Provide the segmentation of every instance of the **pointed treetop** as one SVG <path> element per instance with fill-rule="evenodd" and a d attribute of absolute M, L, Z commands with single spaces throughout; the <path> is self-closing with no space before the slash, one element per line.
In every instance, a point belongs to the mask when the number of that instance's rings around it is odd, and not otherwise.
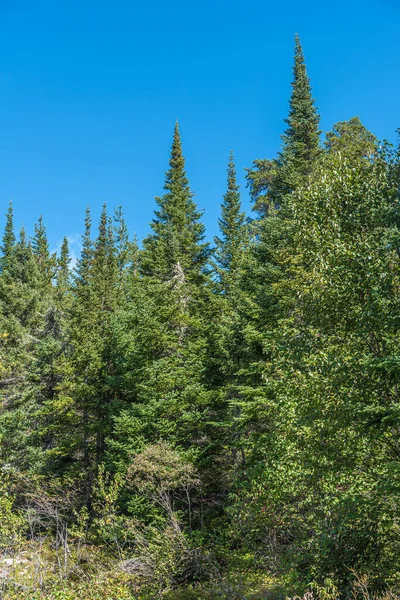
<path fill-rule="evenodd" d="M 289 113 L 285 122 L 288 126 L 282 137 L 282 146 L 277 158 L 271 160 L 261 159 L 253 161 L 253 168 L 248 169 L 247 178 L 251 196 L 254 202 L 254 208 L 262 217 L 268 214 L 270 210 L 281 207 L 286 196 L 306 182 L 322 154 L 319 125 L 320 118 L 314 103 L 310 81 L 307 73 L 303 51 L 299 37 L 296 33 L 292 88 Z"/>
<path fill-rule="evenodd" d="M 304 55 L 299 36 L 296 33 L 292 88 L 289 113 L 288 117 L 285 121 L 288 126 L 282 137 L 283 144 L 279 157 L 279 163 L 288 169 L 287 175 L 290 189 L 299 184 L 303 178 L 309 175 L 316 160 L 321 153 L 319 124 L 320 118 L 314 103 L 310 81 L 307 72 Z"/>
<path fill-rule="evenodd" d="M 20 231 L 19 235 L 19 239 L 18 243 L 20 247 L 24 248 L 28 246 L 26 231 L 24 225 L 22 225 Z"/>
<path fill-rule="evenodd" d="M 114 230 L 111 217 L 108 216 L 106 204 L 103 204 L 99 222 L 98 235 L 95 241 L 94 248 L 92 266 L 92 272 L 93 298 L 98 304 L 102 311 L 111 309 L 115 299 L 116 267 L 114 237 Z"/>
<path fill-rule="evenodd" d="M 208 244 L 204 243 L 204 226 L 201 221 L 201 214 L 194 201 L 185 170 L 185 164 L 178 124 L 174 126 L 173 139 L 169 164 L 169 169 L 166 173 L 164 188 L 165 194 L 161 197 L 156 198 L 158 208 L 155 212 L 155 217 L 151 225 L 153 233 L 144 240 L 144 251 L 142 255 L 142 269 L 144 274 L 155 276 L 163 280 L 173 280 L 178 262 L 185 275 L 185 280 L 192 279 L 203 279 L 203 270 L 209 254 Z"/>
<path fill-rule="evenodd" d="M 44 224 L 42 215 L 41 214 L 35 226 L 35 230 L 32 242 L 32 249 L 38 265 L 43 291 L 49 292 L 52 287 L 52 281 L 57 269 L 57 259 L 56 254 L 50 255 L 46 229 Z"/>
<path fill-rule="evenodd" d="M 225 293 L 229 291 L 232 283 L 237 280 L 245 246 L 246 246 L 246 238 L 245 215 L 242 211 L 239 187 L 236 178 L 236 171 L 233 152 L 231 150 L 229 157 L 227 176 L 227 190 L 224 195 L 221 207 L 221 217 L 218 221 L 221 236 L 213 238 L 216 245 L 216 269 L 222 289 Z"/>
<path fill-rule="evenodd" d="M 13 214 L 13 210 L 12 201 L 10 200 L 9 206 L 6 217 L 6 223 L 2 243 L 1 250 L 3 255 L 1 261 L 1 270 L 6 269 L 10 262 L 13 251 L 15 247 L 16 240 L 14 230 Z"/>
<path fill-rule="evenodd" d="M 114 231 L 118 273 L 120 280 L 124 272 L 130 261 L 130 246 L 128 228 L 126 224 L 123 211 L 120 205 L 114 212 Z"/>
<path fill-rule="evenodd" d="M 185 166 L 185 160 L 183 156 L 182 145 L 178 122 L 177 120 L 174 127 L 173 139 L 169 164 L 170 168 L 166 174 L 166 180 L 164 189 L 168 190 L 172 189 L 173 184 L 188 186 L 188 181 L 186 177 Z"/>
<path fill-rule="evenodd" d="M 87 286 L 89 282 L 90 272 L 92 263 L 93 247 L 91 236 L 91 215 L 90 208 L 87 206 L 85 217 L 85 231 L 82 237 L 82 249 L 81 254 L 76 266 L 75 273 L 75 278 L 77 285 Z"/>
<path fill-rule="evenodd" d="M 61 248 L 60 255 L 57 261 L 57 290 L 61 297 L 67 291 L 69 287 L 70 277 L 70 265 L 71 259 L 69 253 L 69 247 L 68 238 L 64 236 Z"/>
<path fill-rule="evenodd" d="M 38 220 L 34 227 L 35 233 L 32 242 L 32 246 L 34 253 L 38 258 L 39 263 L 41 263 L 48 259 L 49 255 L 49 247 L 47 237 L 46 228 L 44 224 L 42 215 L 41 214 Z"/>
<path fill-rule="evenodd" d="M 68 238 L 65 236 L 62 243 L 61 248 L 59 260 L 59 264 L 62 269 L 69 269 L 69 265 L 71 261 L 71 259 L 69 253 L 69 245 Z"/>
<path fill-rule="evenodd" d="M 98 239 L 97 237 L 95 244 L 96 249 L 97 249 L 102 246 L 105 242 L 107 234 L 108 217 L 106 204 L 104 202 L 102 209 L 100 217 L 98 232 L 99 231 Z"/>

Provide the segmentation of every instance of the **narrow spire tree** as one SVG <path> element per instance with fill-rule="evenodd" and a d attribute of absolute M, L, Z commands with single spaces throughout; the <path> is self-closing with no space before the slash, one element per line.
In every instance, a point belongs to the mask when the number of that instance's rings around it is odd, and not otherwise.
<path fill-rule="evenodd" d="M 231 286 L 236 280 L 238 275 L 246 242 L 245 214 L 241 209 L 241 203 L 239 187 L 236 180 L 236 172 L 233 153 L 232 151 L 229 156 L 227 183 L 227 190 L 223 198 L 221 209 L 221 217 L 218 221 L 221 234 L 221 237 L 215 237 L 214 240 L 216 247 L 215 255 L 216 269 L 222 292 L 228 293 Z"/>
<path fill-rule="evenodd" d="M 16 240 L 14 230 L 13 208 L 11 200 L 9 206 L 6 217 L 6 223 L 1 247 L 2 255 L 0 267 L 3 272 L 9 265 L 12 254 L 15 247 Z"/>
<path fill-rule="evenodd" d="M 37 261 L 42 285 L 44 290 L 50 288 L 54 274 L 56 265 L 56 257 L 50 255 L 47 234 L 42 215 L 41 214 L 35 226 L 35 232 L 32 241 L 32 249 Z"/>
<path fill-rule="evenodd" d="M 48 260 L 49 256 L 49 248 L 46 231 L 46 228 L 44 224 L 42 215 L 41 214 L 36 224 L 35 222 L 35 233 L 32 242 L 33 251 L 38 258 L 39 265 L 44 263 Z"/>
<path fill-rule="evenodd" d="M 288 117 L 285 121 L 288 126 L 282 137 L 283 144 L 278 160 L 286 172 L 285 177 L 288 187 L 288 191 L 300 184 L 311 172 L 316 160 L 321 155 L 320 138 L 321 132 L 319 128 L 320 117 L 317 112 L 312 95 L 312 90 L 306 68 L 304 54 L 299 37 L 296 33 L 295 40 L 295 50 L 293 71 L 292 92 Z"/>
<path fill-rule="evenodd" d="M 204 242 L 205 228 L 201 221 L 201 213 L 194 202 L 193 197 L 186 174 L 178 123 L 176 123 L 174 131 L 170 162 L 170 167 L 166 174 L 164 196 L 155 198 L 159 207 L 151 224 L 153 233 L 144 240 L 144 248 L 142 266 L 144 274 L 153 276 L 161 280 L 171 280 L 178 270 L 186 280 L 197 281 L 201 280 L 203 271 L 209 255 L 209 246 Z"/>
<path fill-rule="evenodd" d="M 86 207 L 85 224 L 85 232 L 82 238 L 82 251 L 75 270 L 75 285 L 80 292 L 84 289 L 88 291 L 90 280 L 93 256 L 93 244 L 91 238 L 91 217 L 90 208 Z"/>
<path fill-rule="evenodd" d="M 114 306 L 116 289 L 116 266 L 114 240 L 114 233 L 111 219 L 108 218 L 106 206 L 104 203 L 100 218 L 98 238 L 95 241 L 93 255 L 93 275 L 92 279 L 93 289 L 98 307 L 99 311 L 110 310 Z"/>
<path fill-rule="evenodd" d="M 296 34 L 291 98 L 289 102 L 290 107 L 288 117 L 284 120 L 288 127 L 282 136 L 282 146 L 277 158 L 272 160 L 266 159 L 258 159 L 254 161 L 253 168 L 248 170 L 247 178 L 254 204 L 254 209 L 262 215 L 267 214 L 271 207 L 281 206 L 284 196 L 296 189 L 303 184 L 312 172 L 315 165 L 322 152 L 320 142 L 319 115 L 315 106 L 300 39 Z"/>
<path fill-rule="evenodd" d="M 114 212 L 114 222 L 115 224 L 114 229 L 115 241 L 116 257 L 118 276 L 120 281 L 122 280 L 124 272 L 130 261 L 130 246 L 128 230 L 124 217 L 122 206 L 119 206 Z"/>
<path fill-rule="evenodd" d="M 58 293 L 62 298 L 66 292 L 69 288 L 70 280 L 70 265 L 71 259 L 69 253 L 69 249 L 68 238 L 64 236 L 62 244 L 60 255 L 57 261 L 57 280 L 56 284 Z"/>

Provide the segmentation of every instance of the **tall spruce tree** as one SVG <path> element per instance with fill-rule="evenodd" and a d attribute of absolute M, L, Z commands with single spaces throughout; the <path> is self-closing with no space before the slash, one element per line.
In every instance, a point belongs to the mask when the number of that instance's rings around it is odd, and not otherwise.
<path fill-rule="evenodd" d="M 227 182 L 227 190 L 224 196 L 221 208 L 221 216 L 218 221 L 220 232 L 220 237 L 216 236 L 214 242 L 216 247 L 215 256 L 216 271 L 219 283 L 220 290 L 226 294 L 238 280 L 247 242 L 247 234 L 245 220 L 245 213 L 242 211 L 239 187 L 236 180 L 236 173 L 233 152 L 231 152 L 229 158 Z"/>
<path fill-rule="evenodd" d="M 121 205 L 114 212 L 114 229 L 116 253 L 117 268 L 119 280 L 120 285 L 121 284 L 125 271 L 130 263 L 132 258 L 131 255 L 131 245 L 129 241 L 129 235 L 127 226 Z"/>
<path fill-rule="evenodd" d="M 144 249 L 141 262 L 143 274 L 153 276 L 162 281 L 167 281 L 180 274 L 189 281 L 198 282 L 202 280 L 205 266 L 209 256 L 209 245 L 204 242 L 205 230 L 201 220 L 201 214 L 196 205 L 187 179 L 178 122 L 175 124 L 170 162 L 170 167 L 166 174 L 164 196 L 156 198 L 158 209 L 151 224 L 153 233 L 144 240 Z"/>
<path fill-rule="evenodd" d="M 99 225 L 99 232 L 94 244 L 93 254 L 92 273 L 93 297 L 97 304 L 98 310 L 103 313 L 106 311 L 110 311 L 115 307 L 116 293 L 116 288 L 117 266 L 116 253 L 114 245 L 114 232 L 111 220 L 108 218 L 106 205 L 103 205 Z"/>
<path fill-rule="evenodd" d="M 311 180 L 318 166 L 322 153 L 320 146 L 319 116 L 315 107 L 300 41 L 296 35 L 292 88 L 286 132 L 282 135 L 282 145 L 278 156 L 271 160 L 256 160 L 247 176 L 254 207 L 261 217 L 253 223 L 255 242 L 249 255 L 242 284 L 245 318 L 241 333 L 245 335 L 242 343 L 243 353 L 241 374 L 236 384 L 240 391 L 236 404 L 236 415 L 233 425 L 238 448 L 243 452 L 247 465 L 253 465 L 257 471 L 266 454 L 273 456 L 280 429 L 280 416 L 276 409 L 276 389 L 282 374 L 273 368 L 273 354 L 282 319 L 286 317 L 288 300 L 285 290 L 293 278 L 293 271 L 289 266 L 293 251 L 293 237 L 296 231 L 296 221 L 291 197 Z M 246 443 L 249 431 L 261 440 L 253 445 Z M 271 368 L 265 377 L 265 365 L 272 362 Z"/>
<path fill-rule="evenodd" d="M 175 128 L 169 169 L 166 176 L 164 197 L 157 198 L 158 207 L 152 225 L 153 233 L 146 238 L 140 260 L 141 278 L 130 277 L 129 301 L 121 312 L 119 322 L 114 321 L 112 346 L 116 377 L 112 378 L 116 385 L 118 397 L 125 399 L 125 407 L 115 419 L 115 429 L 111 444 L 113 460 L 119 463 L 131 458 L 145 442 L 152 443 L 162 439 L 193 453 L 201 463 L 210 451 L 216 414 L 207 379 L 207 328 L 210 321 L 212 308 L 210 279 L 205 271 L 210 252 L 208 244 L 204 242 L 204 229 L 186 175 L 179 131 L 177 123 Z M 211 477 L 218 478 L 214 470 Z"/>
<path fill-rule="evenodd" d="M 82 239 L 82 249 L 81 254 L 76 266 L 74 277 L 75 285 L 80 295 L 85 294 L 85 292 L 89 292 L 89 287 L 93 255 L 93 243 L 91 237 L 91 215 L 90 208 L 87 206 L 85 217 L 85 230 Z"/>
<path fill-rule="evenodd" d="M 311 173 L 316 162 L 321 155 L 319 122 L 320 118 L 315 107 L 312 91 L 306 68 L 302 46 L 298 34 L 295 38 L 295 50 L 293 71 L 292 92 L 288 117 L 285 121 L 288 126 L 282 137 L 282 149 L 278 156 L 278 164 L 283 170 L 284 175 L 281 179 L 282 191 L 289 192 L 301 185 Z"/>
<path fill-rule="evenodd" d="M 31 466 L 32 446 L 29 433 L 35 425 L 34 416 L 37 399 L 33 398 L 26 402 L 26 386 L 31 371 L 36 349 L 37 334 L 43 323 L 43 310 L 45 301 L 43 297 L 39 270 L 31 245 L 27 240 L 24 228 L 22 228 L 14 250 L 8 257 L 7 266 L 0 276 L 0 331 L 2 335 L 2 342 L 0 346 L 0 361 L 3 378 L 1 392 L 2 400 L 0 414 L 0 452 L 8 463 L 19 468 L 27 468 Z"/>
<path fill-rule="evenodd" d="M 71 260 L 69 252 L 69 247 L 68 238 L 64 236 L 61 248 L 60 255 L 57 260 L 56 287 L 57 295 L 62 299 L 70 287 L 70 266 Z"/>
<path fill-rule="evenodd" d="M 254 204 L 254 209 L 264 215 L 273 206 L 280 206 L 284 200 L 284 196 L 296 189 L 307 180 L 321 155 L 319 122 L 320 118 L 315 105 L 309 78 L 307 72 L 302 46 L 298 35 L 296 34 L 292 86 L 292 92 L 289 104 L 289 113 L 285 122 L 288 126 L 282 136 L 282 146 L 277 158 L 271 160 L 263 159 L 257 159 L 253 164 L 253 168 L 248 170 L 247 178 Z"/>
<path fill-rule="evenodd" d="M 50 254 L 46 228 L 44 224 L 42 215 L 41 214 L 35 226 L 34 235 L 32 239 L 32 249 L 37 261 L 43 290 L 44 293 L 50 293 L 52 286 L 52 280 L 55 274 L 56 268 L 56 256 Z"/>
<path fill-rule="evenodd" d="M 0 268 L 3 272 L 10 264 L 11 257 L 13 252 L 14 252 L 16 240 L 14 231 L 14 227 L 13 206 L 10 200 L 9 206 L 6 217 L 6 223 L 1 247 L 2 255 L 0 262 Z"/>

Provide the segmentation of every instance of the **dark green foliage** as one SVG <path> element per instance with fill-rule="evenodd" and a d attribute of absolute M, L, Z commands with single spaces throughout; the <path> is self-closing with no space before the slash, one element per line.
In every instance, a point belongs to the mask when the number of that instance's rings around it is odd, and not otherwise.
<path fill-rule="evenodd" d="M 216 247 L 215 254 L 216 269 L 220 290 L 226 294 L 238 281 L 244 260 L 244 254 L 248 243 L 244 212 L 242 212 L 239 188 L 236 181 L 236 172 L 233 154 L 231 151 L 229 159 L 227 183 L 227 190 L 224 197 L 221 209 L 221 217 L 218 222 L 220 231 L 220 237 L 215 237 L 214 242 Z"/>
<path fill-rule="evenodd" d="M 153 233 L 144 240 L 144 250 L 141 262 L 143 273 L 157 278 L 163 281 L 168 281 L 182 273 L 187 280 L 198 283 L 202 280 L 209 253 L 208 244 L 204 242 L 205 229 L 200 220 L 201 214 L 196 207 L 186 174 L 178 123 L 176 123 L 174 131 L 169 170 L 167 171 L 164 187 L 166 193 L 161 197 L 156 198 L 158 209 L 151 224 Z"/>
<path fill-rule="evenodd" d="M 285 196 L 307 181 L 311 174 L 322 153 L 320 146 L 319 116 L 315 107 L 302 49 L 299 37 L 296 35 L 293 72 L 292 91 L 288 116 L 285 121 L 288 127 L 282 136 L 282 147 L 276 159 L 270 160 L 256 160 L 253 164 L 253 169 L 248 170 L 247 178 L 256 210 L 262 215 L 272 208 L 281 206 Z"/>
<path fill-rule="evenodd" d="M 59 296 L 63 298 L 70 288 L 71 281 L 70 272 L 70 264 L 71 260 L 69 254 L 69 246 L 67 237 L 64 237 L 62 244 L 59 258 L 57 260 L 56 285 L 56 289 Z"/>
<path fill-rule="evenodd" d="M 288 127 L 282 136 L 282 148 L 278 156 L 278 165 L 284 170 L 283 183 L 287 187 L 282 189 L 282 193 L 293 190 L 306 180 L 311 173 L 316 162 L 321 154 L 320 143 L 319 116 L 314 105 L 314 100 L 312 96 L 310 83 L 307 73 L 303 52 L 299 38 L 296 34 L 292 89 L 292 93 L 290 101 L 290 108 L 288 117 L 285 121 Z"/>
<path fill-rule="evenodd" d="M 13 214 L 13 208 L 11 200 L 9 206 L 7 213 L 5 229 L 2 242 L 1 250 L 2 254 L 1 263 L 1 269 L 2 271 L 6 270 L 10 263 L 13 252 L 15 248 L 15 244 L 16 240 L 14 231 Z"/>

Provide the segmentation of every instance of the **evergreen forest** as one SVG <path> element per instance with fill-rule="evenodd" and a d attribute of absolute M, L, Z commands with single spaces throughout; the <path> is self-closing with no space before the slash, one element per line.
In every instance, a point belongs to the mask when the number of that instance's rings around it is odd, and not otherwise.
<path fill-rule="evenodd" d="M 0 598 L 17 600 L 177 600 L 392 599 L 400 596 L 400 151 L 395 146 L 379 140 L 354 116 L 323 133 L 300 41 L 296 36 L 289 108 L 276 157 L 256 158 L 245 172 L 253 210 L 248 216 L 242 207 L 233 151 L 227 158 L 226 192 L 221 200 L 219 232 L 211 244 L 188 178 L 179 126 L 175 125 L 162 195 L 158 197 L 149 235 L 140 241 L 129 233 L 122 208 L 103 207 L 99 223 L 92 223 L 90 207 L 82 224 L 82 252 L 73 266 L 66 237 L 58 254 L 51 253 L 44 221 L 39 217 L 32 236 L 14 229 L 13 204 L 8 206 L 0 259 Z"/>

